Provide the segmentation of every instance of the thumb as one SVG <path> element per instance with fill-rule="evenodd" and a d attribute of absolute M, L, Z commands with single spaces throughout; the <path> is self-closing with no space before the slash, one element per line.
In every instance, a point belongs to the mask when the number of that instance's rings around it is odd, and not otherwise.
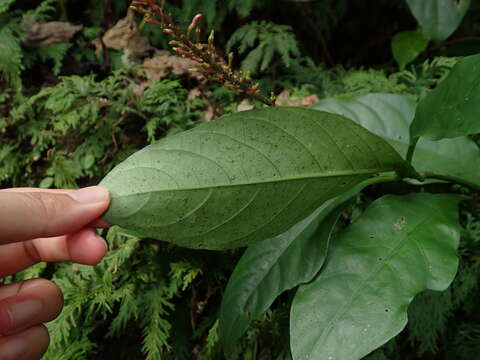
<path fill-rule="evenodd" d="M 0 244 L 29 240 L 35 238 L 59 236 L 76 232 L 98 218 L 107 210 L 109 203 L 109 195 L 107 190 L 101 187 L 90 187 L 64 194 L 60 194 L 44 192 L 0 192 Z"/>

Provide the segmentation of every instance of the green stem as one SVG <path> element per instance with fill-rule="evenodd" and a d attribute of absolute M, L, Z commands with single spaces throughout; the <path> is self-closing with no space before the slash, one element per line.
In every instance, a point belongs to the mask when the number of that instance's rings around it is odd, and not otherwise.
<path fill-rule="evenodd" d="M 477 192 L 480 192 L 480 185 L 458 177 L 449 175 L 439 174 L 432 172 L 426 171 L 428 172 L 421 172 L 420 174 L 425 178 L 436 179 L 446 181 L 452 183 L 453 183 L 467 187 Z"/>
<path fill-rule="evenodd" d="M 419 137 L 417 137 L 414 141 L 410 143 L 407 154 L 407 158 L 406 159 L 409 164 L 412 164 L 413 157 L 416 146 L 419 140 Z"/>
<path fill-rule="evenodd" d="M 367 179 L 365 182 L 368 186 L 371 185 L 383 183 L 394 182 L 399 181 L 402 179 L 401 178 L 398 174 L 394 173 L 387 173 Z"/>

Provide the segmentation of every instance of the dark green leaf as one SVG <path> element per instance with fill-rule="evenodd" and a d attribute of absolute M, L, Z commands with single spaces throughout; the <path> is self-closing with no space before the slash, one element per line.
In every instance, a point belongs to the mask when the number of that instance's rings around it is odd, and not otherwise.
<path fill-rule="evenodd" d="M 291 319 L 291 344 L 294 359 L 327 360 L 357 360 L 368 354 L 399 333 L 407 324 L 407 309 L 414 296 L 426 289 L 445 290 L 453 280 L 458 266 L 456 251 L 459 241 L 458 207 L 459 197 L 454 195 L 435 195 L 421 193 L 402 197 L 386 196 L 374 202 L 357 221 L 332 241 L 332 248 L 323 271 L 313 282 L 301 286 L 293 301 Z"/>
<path fill-rule="evenodd" d="M 280 294 L 302 283 L 308 282 L 315 276 L 322 266 L 327 252 L 332 231 L 341 213 L 345 207 L 345 203 L 359 192 L 365 185 L 361 185 L 342 195 L 329 201 L 304 220 L 298 223 L 286 232 L 273 238 L 260 242 L 249 247 L 241 258 L 229 280 L 222 301 L 220 310 L 219 333 L 220 340 L 224 349 L 229 349 L 233 344 L 244 332 L 250 322 L 263 314 Z"/>
<path fill-rule="evenodd" d="M 344 117 L 308 109 L 279 107 L 232 114 L 214 122 L 201 125 L 189 131 L 165 138 L 135 154 L 113 170 L 100 184 L 110 189 L 112 201 L 105 218 L 110 222 L 147 236 L 194 248 L 223 249 L 242 246 L 278 235 L 306 217 L 326 201 L 346 191 L 374 174 L 391 170 L 406 171 L 405 162 L 386 142 Z"/>
<path fill-rule="evenodd" d="M 423 51 L 425 51 L 428 45 L 429 41 L 423 34 L 417 31 L 404 31 L 395 35 L 392 41 L 392 49 L 393 55 L 396 61 L 399 65 L 402 70 L 409 64 L 415 60 Z"/>
<path fill-rule="evenodd" d="M 416 104 L 408 98 L 400 95 L 386 94 L 370 94 L 365 96 L 360 96 L 349 99 L 326 99 L 319 102 L 314 108 L 346 116 L 377 135 L 382 137 L 394 147 L 402 156 L 406 156 L 409 142 L 409 128 L 415 115 Z M 420 172 L 429 171 L 457 176 L 471 182 L 480 183 L 480 151 L 474 142 L 465 136 L 459 138 L 436 141 L 421 139 L 417 146 L 413 160 L 414 167 Z"/>
<path fill-rule="evenodd" d="M 413 14 L 421 26 L 424 34 L 428 37 L 435 41 L 440 42 L 446 39 L 457 29 L 470 6 L 470 0 L 406 0 Z"/>
<path fill-rule="evenodd" d="M 435 89 L 421 101 L 418 107 L 414 122 L 411 127 L 411 135 L 413 139 L 421 136 L 434 140 L 457 137 L 476 133 L 480 133 L 480 123 L 479 119 L 480 109 L 480 55 L 475 55 L 464 58 L 456 64 L 447 78 Z"/>

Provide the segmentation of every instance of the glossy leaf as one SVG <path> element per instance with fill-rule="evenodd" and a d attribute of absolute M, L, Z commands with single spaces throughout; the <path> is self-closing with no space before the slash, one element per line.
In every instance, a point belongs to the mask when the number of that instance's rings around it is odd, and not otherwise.
<path fill-rule="evenodd" d="M 428 37 L 435 41 L 440 42 L 446 39 L 457 29 L 470 6 L 470 0 L 406 0 L 413 14 L 421 26 L 424 34 Z"/>
<path fill-rule="evenodd" d="M 305 218 L 326 201 L 348 190 L 374 174 L 395 169 L 405 170 L 405 162 L 386 142 L 344 117 L 301 108 L 271 108 L 233 114 L 213 122 L 201 125 L 189 131 L 165 138 L 133 155 L 113 170 L 100 184 L 110 190 L 112 201 L 105 218 L 109 222 L 134 231 L 139 234 L 193 248 L 224 249 L 242 246 L 283 233 L 296 223 Z"/>
<path fill-rule="evenodd" d="M 326 99 L 319 102 L 314 108 L 346 116 L 377 135 L 382 137 L 394 147 L 405 158 L 409 143 L 409 128 L 415 115 L 416 106 L 414 102 L 405 96 L 389 94 L 370 94 L 365 96 L 360 96 L 349 99 Z M 446 139 L 438 141 L 433 141 L 426 139 L 420 139 L 413 158 L 413 165 L 419 171 L 431 171 L 441 174 L 447 174 L 457 176 L 471 182 L 480 184 L 480 150 L 472 140 L 466 137 L 461 137 L 453 139 Z"/>
<path fill-rule="evenodd" d="M 460 234 L 458 219 L 458 195 L 433 195 L 420 193 L 402 197 L 386 196 L 374 202 L 357 221 L 335 239 L 323 271 L 312 283 L 300 286 L 292 304 L 291 321 L 291 342 L 293 359 L 326 360 L 355 360 L 360 359 L 385 343 L 400 332 L 407 324 L 407 309 L 414 296 L 426 289 L 445 290 L 453 280 L 458 266 L 457 250 Z"/>
<path fill-rule="evenodd" d="M 324 263 L 332 231 L 346 203 L 368 184 L 358 186 L 346 193 L 330 200 L 307 218 L 298 223 L 286 232 L 273 238 L 260 242 L 249 247 L 242 256 L 228 282 L 220 309 L 219 334 L 221 344 L 224 349 L 229 349 L 244 332 L 250 322 L 263 314 L 280 294 L 301 284 L 310 281 L 318 272 Z"/>
<path fill-rule="evenodd" d="M 434 140 L 457 137 L 476 133 L 480 133 L 480 123 L 479 119 L 480 109 L 480 55 L 473 55 L 465 58 L 455 65 L 446 79 L 420 102 L 414 121 L 411 127 L 411 134 L 412 138 L 425 137 Z"/>
<path fill-rule="evenodd" d="M 392 41 L 392 50 L 394 58 L 399 65 L 400 69 L 402 70 L 409 64 L 415 60 L 421 53 L 425 51 L 428 45 L 429 41 L 423 34 L 417 31 L 404 31 L 395 35 Z"/>

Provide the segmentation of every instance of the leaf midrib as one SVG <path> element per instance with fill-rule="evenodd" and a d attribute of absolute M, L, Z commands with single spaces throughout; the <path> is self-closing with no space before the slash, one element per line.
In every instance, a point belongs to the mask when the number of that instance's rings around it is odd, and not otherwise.
<path fill-rule="evenodd" d="M 169 188 L 157 190 L 141 191 L 124 195 L 112 196 L 112 198 L 125 197 L 149 194 L 150 193 L 170 192 L 179 191 L 195 191 L 225 188 L 229 188 L 247 186 L 263 185 L 266 184 L 280 183 L 292 181 L 311 180 L 325 178 L 343 177 L 378 174 L 391 171 L 393 170 L 387 168 L 383 169 L 360 169 L 352 171 L 342 171 L 322 173 L 299 176 L 285 177 L 277 179 L 270 179 L 259 181 L 246 182 L 203 186 L 179 188 Z M 118 172 L 128 171 L 140 168 L 151 168 L 149 167 L 137 167 L 135 168 L 123 169 Z M 155 168 L 151 167 L 153 170 L 159 170 Z"/>

